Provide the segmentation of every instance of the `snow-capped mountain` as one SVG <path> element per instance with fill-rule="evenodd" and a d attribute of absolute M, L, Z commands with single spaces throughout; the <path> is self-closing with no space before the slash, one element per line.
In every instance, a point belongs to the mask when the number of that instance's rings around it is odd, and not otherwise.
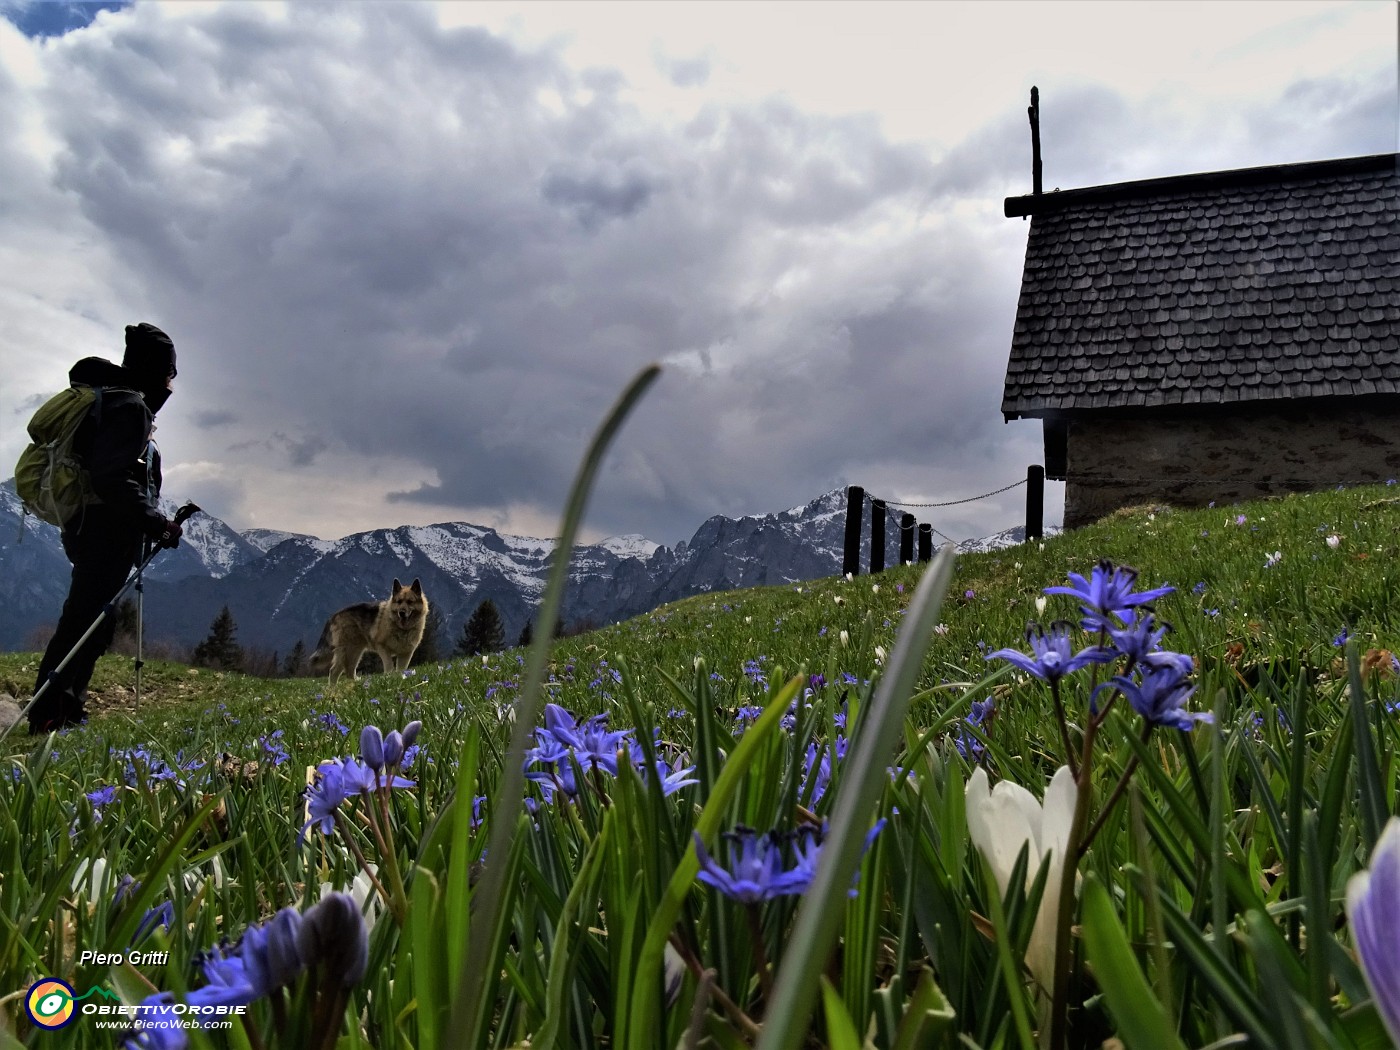
<path fill-rule="evenodd" d="M 449 652 L 467 619 L 481 601 L 490 597 L 500 610 L 510 643 L 535 615 L 556 549 L 555 540 L 510 535 L 464 522 L 374 530 L 331 541 L 263 528 L 239 534 L 217 518 L 199 513 L 187 523 L 180 547 L 155 557 L 145 577 L 146 638 L 180 647 L 202 640 L 222 607 L 229 607 L 244 647 L 286 654 L 298 641 L 312 649 L 329 614 L 348 604 L 387 597 L 392 579 L 419 579 L 441 622 L 439 646 Z M 563 616 L 569 626 L 600 626 L 640 614 L 666 602 L 699 593 L 825 577 L 841 572 L 846 507 L 844 490 L 835 490 L 801 506 L 773 514 L 736 518 L 714 516 L 702 524 L 690 540 L 669 548 L 637 535 L 614 537 L 573 550 Z M 56 528 L 27 517 L 23 542 L 16 542 L 20 509 L 11 481 L 0 486 L 0 648 L 28 648 L 56 617 L 66 591 L 68 571 Z M 1019 542 L 1019 528 L 959 547 L 983 550 Z M 887 520 L 886 563 L 894 565 L 900 552 L 897 519 Z M 869 525 L 863 531 L 861 565 L 869 565 Z"/>

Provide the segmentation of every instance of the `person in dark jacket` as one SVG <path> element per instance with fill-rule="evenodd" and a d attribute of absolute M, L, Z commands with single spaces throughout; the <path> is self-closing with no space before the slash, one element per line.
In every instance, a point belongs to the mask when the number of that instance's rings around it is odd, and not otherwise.
<path fill-rule="evenodd" d="M 175 347 L 168 335 L 152 324 L 127 325 L 124 357 L 120 366 L 98 357 L 83 358 L 69 371 L 70 382 L 102 388 L 100 411 L 95 405 L 75 435 L 74 449 L 90 477 L 91 487 L 98 500 L 80 509 L 62 526 L 61 541 L 72 566 L 70 588 L 55 631 L 40 664 L 35 687 L 36 700 L 27 712 L 32 735 L 84 722 L 87 687 L 97 660 L 111 646 L 116 620 L 110 615 L 40 695 L 39 690 L 123 586 L 131 569 L 140 562 L 146 544 L 172 549 L 178 545 L 182 526 L 161 514 L 158 503 L 161 484 L 160 458 L 152 439 L 155 414 L 169 398 L 176 373 Z"/>

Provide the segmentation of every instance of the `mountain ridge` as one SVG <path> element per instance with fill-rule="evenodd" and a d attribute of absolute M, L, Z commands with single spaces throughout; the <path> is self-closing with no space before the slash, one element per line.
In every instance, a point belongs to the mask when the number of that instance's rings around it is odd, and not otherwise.
<path fill-rule="evenodd" d="M 227 605 L 237 625 L 239 643 L 259 651 L 286 654 L 299 642 L 313 649 L 326 617 L 344 605 L 387 597 L 391 580 L 419 578 L 441 621 L 440 651 L 451 651 L 470 613 L 487 597 L 498 606 L 510 642 L 536 614 L 557 546 L 556 540 L 512 535 L 466 522 L 375 529 L 331 540 L 272 529 L 235 530 L 214 516 L 200 513 L 187 523 L 181 545 L 153 559 L 144 579 L 145 633 L 151 646 L 188 647 L 206 636 L 213 618 Z M 694 594 L 770 584 L 796 583 L 842 571 L 846 492 L 839 488 L 786 511 L 732 518 L 716 514 L 701 524 L 690 539 L 668 547 L 633 533 L 575 547 L 570 556 L 570 582 L 561 613 L 567 627 L 604 626 Z M 23 520 L 22 539 L 15 539 L 21 509 L 11 481 L 0 484 L 0 649 L 35 648 L 61 608 L 70 571 L 55 528 L 29 517 Z M 1020 541 L 1020 527 L 959 545 L 961 549 L 991 549 Z M 887 520 L 886 560 L 893 565 L 899 550 L 898 523 Z M 863 532 L 861 565 L 869 565 L 869 517 Z"/>

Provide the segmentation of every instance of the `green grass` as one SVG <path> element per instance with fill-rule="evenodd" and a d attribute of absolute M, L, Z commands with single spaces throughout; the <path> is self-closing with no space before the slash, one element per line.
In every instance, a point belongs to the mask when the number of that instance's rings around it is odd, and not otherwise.
<path fill-rule="evenodd" d="M 832 746 L 840 714 L 875 724 L 878 690 L 923 567 L 700 596 L 549 648 L 545 698 L 583 717 L 596 713 L 696 766 L 700 784 L 663 799 L 638 776 L 596 777 L 575 805 L 544 805 L 506 841 L 501 917 L 485 941 L 465 945 L 468 894 L 485 842 L 527 654 L 520 649 L 327 687 L 319 679 L 263 680 L 148 662 L 140 709 L 110 711 L 43 747 L 13 734 L 0 749 L 0 915 L 0 972 L 0 1047 L 114 1045 L 87 1017 L 59 1032 L 34 1032 L 23 1014 L 23 991 L 43 975 L 140 994 L 198 986 L 197 953 L 288 906 L 306 907 L 326 884 L 346 888 L 359 867 L 338 837 L 312 832 L 300 848 L 307 766 L 357 752 L 360 727 L 424 722 L 410 790 L 393 792 L 388 811 L 411 905 L 404 927 L 382 916 L 371 933 L 369 971 L 342 1018 L 340 1046 L 518 1045 L 544 1031 L 561 1047 L 748 1046 L 770 1003 L 765 963 L 826 974 L 808 1045 L 853 1046 L 869 1029 L 877 1047 L 1022 1045 L 1043 1023 L 1043 1003 L 1019 965 L 1033 918 L 1034 872 L 998 900 L 968 844 L 961 786 L 971 769 L 953 738 L 972 701 L 995 696 L 998 714 L 985 731 L 987 771 L 1040 793 L 1066 756 L 1045 688 L 983 653 L 1022 645 L 1027 620 L 1076 617 L 1067 597 L 1035 607 L 1042 590 L 1105 559 L 1137 568 L 1142 586 L 1175 585 L 1156 611 L 1175 628 L 1165 645 L 1198 659 L 1193 709 L 1216 711 L 1216 727 L 1142 734 L 1124 709 L 1112 713 L 1095 744 L 1094 789 L 1099 803 L 1136 755 L 1137 772 L 1081 864 L 1090 937 L 1072 937 L 1068 1043 L 1080 1047 L 1161 1027 L 1121 1015 L 1148 988 L 1179 1043 L 1200 1047 L 1241 1033 L 1261 1045 L 1368 1046 L 1380 1030 L 1350 948 L 1341 902 L 1347 877 L 1365 865 L 1379 822 L 1396 810 L 1399 684 L 1388 655 L 1400 647 L 1394 559 L 1400 547 L 1400 501 L 1378 486 L 1195 511 L 1140 508 L 1042 543 L 961 558 L 914 677 L 899 752 L 879 760 L 913 775 L 889 780 L 859 834 L 879 815 L 890 821 L 863 858 L 858 895 L 845 900 L 837 950 L 829 960 L 787 956 L 800 898 L 782 897 L 751 910 L 675 873 L 693 870 L 692 828 L 719 857 L 719 833 L 740 824 L 792 833 L 806 818 L 831 816 L 849 771 L 837 763 L 828 792 L 814 802 L 801 772 L 808 745 Z M 169 899 L 177 920 L 141 945 L 171 952 L 165 966 L 79 967 L 79 950 L 121 951 L 144 910 Z M 291 1046 L 296 989 L 256 1003 L 227 1045 Z M 693 964 L 669 1009 L 651 1011 L 662 973 L 639 971 L 657 929 Z M 450 1043 L 455 984 L 482 959 L 483 1035 Z M 735 718 L 807 688 L 813 674 L 824 678 L 794 730 Z M 27 697 L 36 654 L 0 654 L 0 688 Z M 132 685 L 130 658 L 104 657 L 93 683 L 98 693 Z M 1364 705 L 1349 697 L 1342 630 L 1348 631 L 1366 679 Z M 1065 682 L 1074 733 L 1084 728 L 1088 675 Z M 108 884 L 75 891 L 74 870 L 104 857 Z M 452 799 L 485 796 L 486 825 L 469 828 Z M 134 901 L 110 903 L 120 874 L 143 884 Z M 98 819 L 84 794 L 117 787 Z M 361 850 L 374 860 L 378 843 L 353 819 Z"/>

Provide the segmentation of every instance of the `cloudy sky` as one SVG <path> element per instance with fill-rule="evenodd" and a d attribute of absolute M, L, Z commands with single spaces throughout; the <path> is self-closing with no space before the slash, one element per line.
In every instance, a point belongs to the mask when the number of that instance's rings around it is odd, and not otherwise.
<path fill-rule="evenodd" d="M 195 500 L 233 525 L 303 531 L 329 538 L 378 527 L 461 519 L 527 535 L 550 535 L 583 444 L 628 378 L 652 360 L 665 372 L 617 439 L 589 512 L 590 537 L 637 532 L 671 545 L 711 515 L 780 511 L 847 483 L 911 504 L 959 499 L 1015 482 L 1042 453 L 1037 422 L 1002 423 L 999 405 L 1028 225 L 1002 216 L 1003 197 L 1030 192 L 1028 91 L 1040 86 L 1045 189 L 1397 150 L 1397 7 L 1388 0 L 1312 3 L 544 3 L 0 3 L 0 462 L 14 463 L 27 417 L 81 355 L 119 357 L 122 326 L 148 319 L 171 333 L 180 353 L 176 394 L 159 419 L 168 496 Z M 1021 520 L 1023 489 L 917 516 L 955 539 L 987 534 Z M 1057 521 L 1063 493 L 1050 485 L 1048 516 Z"/>

